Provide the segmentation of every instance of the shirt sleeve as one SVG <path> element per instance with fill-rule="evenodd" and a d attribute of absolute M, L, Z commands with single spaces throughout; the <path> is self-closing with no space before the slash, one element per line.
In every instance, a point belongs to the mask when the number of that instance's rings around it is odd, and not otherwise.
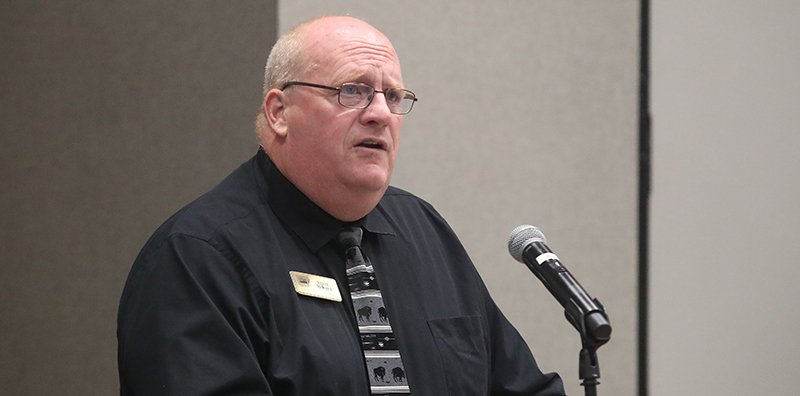
<path fill-rule="evenodd" d="M 266 296 L 253 293 L 252 277 L 243 267 L 234 265 L 233 257 L 228 257 L 206 241 L 186 235 L 172 235 L 135 263 L 121 300 L 118 321 L 118 354 L 121 395 L 272 395 L 269 385 L 262 366 L 268 346 L 264 319 L 259 308 Z"/>
<path fill-rule="evenodd" d="M 566 395 L 560 375 L 554 373 L 542 373 L 535 360 L 528 346 L 518 332 L 505 317 L 493 301 L 489 301 L 488 312 L 492 346 L 491 369 L 491 395 L 517 396 L 562 396 Z"/>

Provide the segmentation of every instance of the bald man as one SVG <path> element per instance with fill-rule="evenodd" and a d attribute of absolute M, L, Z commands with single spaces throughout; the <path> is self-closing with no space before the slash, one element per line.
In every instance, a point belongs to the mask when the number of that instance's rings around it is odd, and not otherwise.
<path fill-rule="evenodd" d="M 301 24 L 282 36 L 272 49 L 266 67 L 263 101 L 256 122 L 260 147 L 257 154 L 210 191 L 172 216 L 155 232 L 136 259 L 123 292 L 118 317 L 118 360 L 122 395 L 431 395 L 564 395 L 559 376 L 541 373 L 527 345 L 493 302 L 466 252 L 449 226 L 429 204 L 411 194 L 389 185 L 398 149 L 403 116 L 411 111 L 418 98 L 404 86 L 399 59 L 390 41 L 378 30 L 357 18 L 322 17 Z"/>

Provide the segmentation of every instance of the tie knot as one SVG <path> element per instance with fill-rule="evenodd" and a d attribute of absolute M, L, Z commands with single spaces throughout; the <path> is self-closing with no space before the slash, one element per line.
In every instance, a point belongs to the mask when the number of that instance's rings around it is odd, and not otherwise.
<path fill-rule="evenodd" d="M 337 243 L 346 249 L 351 247 L 358 246 L 360 247 L 363 231 L 360 227 L 347 227 L 340 231 L 337 237 Z"/>

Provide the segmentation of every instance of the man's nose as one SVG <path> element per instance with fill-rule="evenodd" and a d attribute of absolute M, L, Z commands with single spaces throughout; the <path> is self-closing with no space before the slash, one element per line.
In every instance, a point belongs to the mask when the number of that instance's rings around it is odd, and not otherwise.
<path fill-rule="evenodd" d="M 385 94 L 382 92 L 377 92 L 377 91 L 373 93 L 373 97 L 370 103 L 366 108 L 364 113 L 369 117 L 384 119 L 388 121 L 390 117 L 394 115 L 390 110 L 389 106 L 385 98 Z"/>

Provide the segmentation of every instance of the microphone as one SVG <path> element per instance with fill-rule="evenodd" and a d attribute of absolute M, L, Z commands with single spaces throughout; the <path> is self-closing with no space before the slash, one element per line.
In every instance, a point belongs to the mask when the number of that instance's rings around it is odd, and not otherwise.
<path fill-rule="evenodd" d="M 591 297 L 563 265 L 546 244 L 546 239 L 543 233 L 536 227 L 529 225 L 522 225 L 512 230 L 508 243 L 509 253 L 518 261 L 526 265 L 545 286 L 564 308 L 566 318 L 581 335 L 584 343 L 588 342 L 595 347 L 599 347 L 609 341 L 612 328 L 602 305 L 598 300 Z"/>

